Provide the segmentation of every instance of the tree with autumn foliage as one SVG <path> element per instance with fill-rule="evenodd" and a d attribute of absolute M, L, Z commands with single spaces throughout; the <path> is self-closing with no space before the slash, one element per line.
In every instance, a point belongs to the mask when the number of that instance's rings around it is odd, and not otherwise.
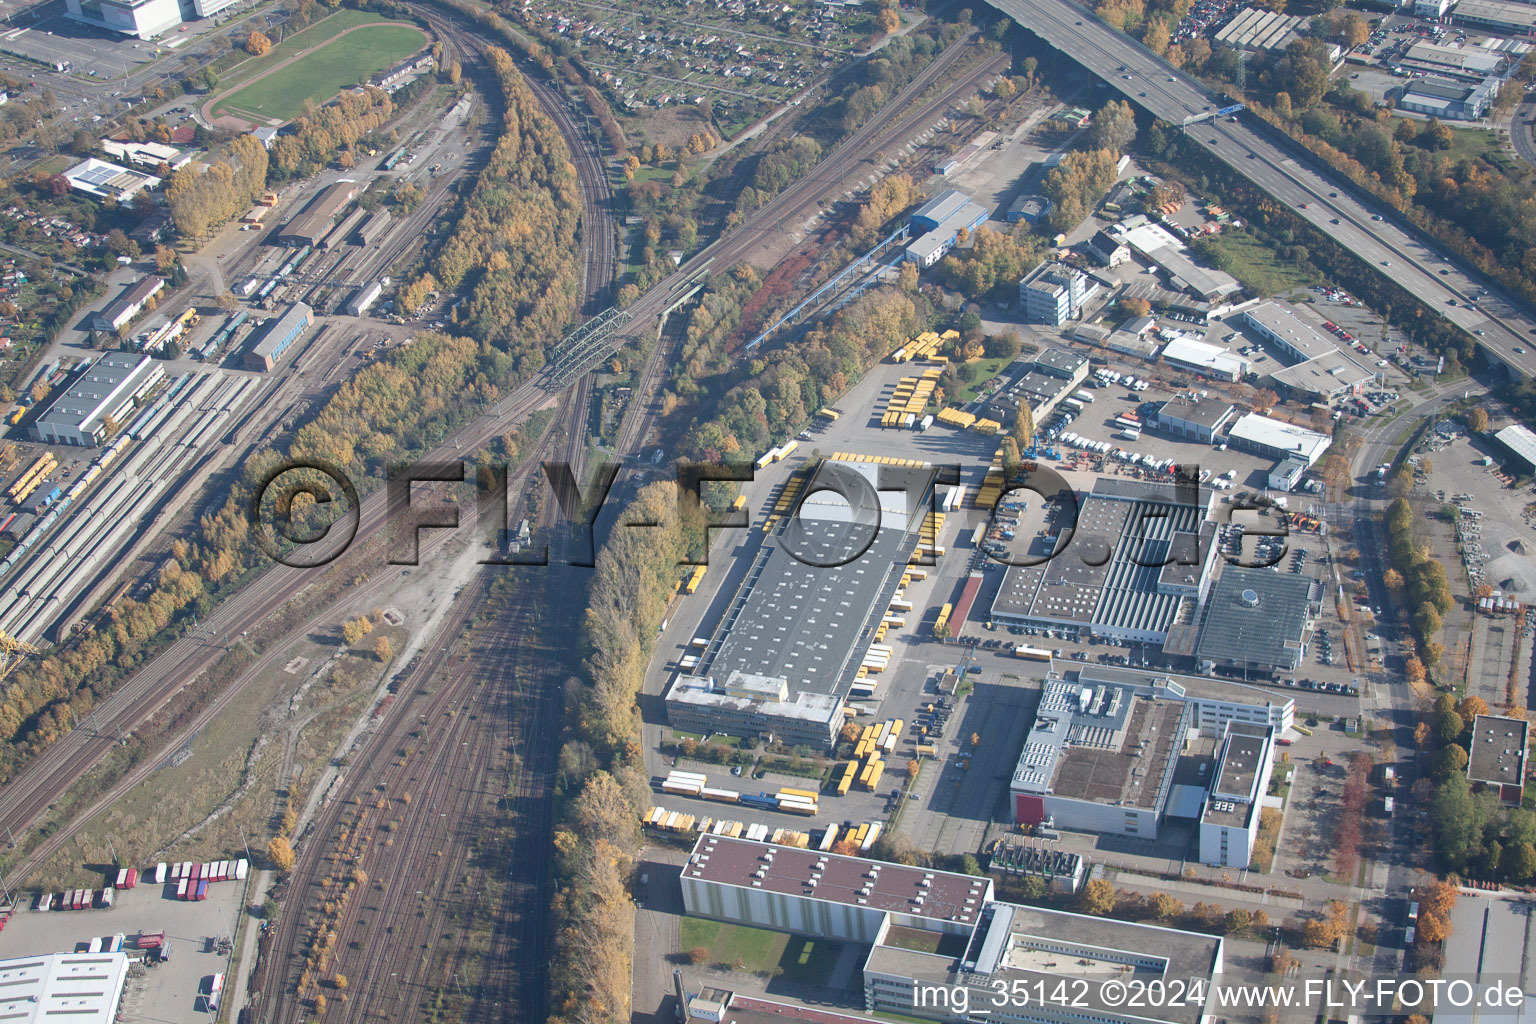
<path fill-rule="evenodd" d="M 269 52 L 273 45 L 271 39 L 260 31 L 253 30 L 248 35 L 244 43 L 244 47 L 248 53 L 254 56 L 262 56 Z"/>

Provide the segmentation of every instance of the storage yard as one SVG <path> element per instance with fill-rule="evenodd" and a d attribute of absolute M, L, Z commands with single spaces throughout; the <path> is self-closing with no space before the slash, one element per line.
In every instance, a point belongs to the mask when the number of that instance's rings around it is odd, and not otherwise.
<path fill-rule="evenodd" d="M 118 949 L 128 955 L 131 966 L 123 1004 L 128 1019 L 191 1021 L 207 1015 L 215 979 L 229 976 L 231 929 L 243 927 L 247 879 L 208 880 L 202 900 L 178 900 L 178 882 L 170 878 L 171 864 L 165 864 L 165 881 L 156 883 L 157 864 L 143 867 L 134 888 L 106 885 L 74 898 L 83 903 L 80 910 L 61 909 L 72 893 L 30 894 L 0 930 L 0 960 L 46 952 L 107 951 Z M 111 906 L 102 905 L 102 894 L 111 894 Z M 34 909 L 47 899 L 50 910 Z"/>

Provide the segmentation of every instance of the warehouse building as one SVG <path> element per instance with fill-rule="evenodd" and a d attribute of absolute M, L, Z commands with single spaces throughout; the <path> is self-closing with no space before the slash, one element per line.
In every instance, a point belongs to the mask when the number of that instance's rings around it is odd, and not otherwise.
<path fill-rule="evenodd" d="M 1005 218 L 1008 223 L 1017 223 L 1021 221 L 1033 225 L 1038 224 L 1047 217 L 1054 206 L 1048 197 L 1038 194 L 1024 194 L 1015 199 L 1006 212 Z"/>
<path fill-rule="evenodd" d="M 130 322 L 143 310 L 151 298 L 159 294 L 165 287 L 165 281 L 160 277 L 151 275 L 134 282 L 117 298 L 92 317 L 92 328 L 102 331 L 117 331 Z"/>
<path fill-rule="evenodd" d="M 1293 456 L 1304 459 L 1309 467 L 1316 464 L 1333 441 L 1329 436 L 1289 423 L 1254 413 L 1248 413 L 1238 419 L 1229 431 L 1227 441 L 1240 449 L 1278 460 Z"/>
<path fill-rule="evenodd" d="M 1127 219 L 1113 229 L 1113 235 L 1133 250 L 1159 266 L 1176 290 L 1187 291 L 1205 302 L 1215 302 L 1241 292 L 1241 284 L 1228 273 L 1194 263 L 1181 240 L 1162 226 L 1149 220 L 1142 214 Z"/>
<path fill-rule="evenodd" d="M 325 188 L 297 215 L 282 229 L 277 238 L 279 244 L 293 246 L 316 246 L 333 228 L 337 215 L 357 196 L 358 186 L 356 182 L 344 179 Z"/>
<path fill-rule="evenodd" d="M 364 246 L 372 246 L 382 239 L 392 221 L 392 213 L 386 209 L 381 209 L 374 213 L 358 230 L 358 238 Z"/>
<path fill-rule="evenodd" d="M 73 20 L 129 36 L 149 40 L 181 24 L 184 18 L 178 0 L 66 0 L 66 16 Z"/>
<path fill-rule="evenodd" d="M 680 875 L 685 912 L 693 916 L 865 944 L 875 942 L 883 928 L 890 925 L 965 937 L 977 926 L 983 906 L 993 898 L 993 883 L 986 878 L 711 835 L 700 836 Z"/>
<path fill-rule="evenodd" d="M 1204 621 L 1195 654 L 1202 671 L 1209 671 L 1218 666 L 1266 677 L 1297 671 L 1305 657 L 1313 621 L 1321 601 L 1321 584 L 1310 576 L 1228 564 L 1216 580 L 1206 603 Z"/>
<path fill-rule="evenodd" d="M 128 954 L 102 952 L 41 954 L 0 961 L 0 1018 L 16 1024 L 32 1024 L 67 1019 L 74 1024 L 113 1024 L 118 1020 L 129 971 Z"/>
<path fill-rule="evenodd" d="M 1019 294 L 1027 322 L 1060 326 L 1068 320 L 1081 318 L 1085 304 L 1099 292 L 1100 286 L 1097 281 L 1081 271 L 1063 264 L 1044 263 L 1020 281 Z"/>
<path fill-rule="evenodd" d="M 1161 359 L 1170 366 L 1196 374 L 1202 377 L 1234 383 L 1240 380 L 1247 374 L 1249 367 L 1248 361 L 1220 346 L 1213 345 L 1180 333 L 1167 342 L 1160 354 Z"/>
<path fill-rule="evenodd" d="M 1267 795 L 1273 765 L 1275 733 L 1270 727 L 1231 722 L 1226 728 L 1213 774 L 1213 780 L 1199 821 L 1199 860 L 1209 866 L 1248 870 L 1259 834 L 1263 798 Z"/>
<path fill-rule="evenodd" d="M 113 352 L 103 355 L 47 405 L 31 426 L 32 436 L 43 443 L 83 446 L 99 446 L 132 412 L 138 400 L 165 377 L 164 369 L 147 355 Z"/>
<path fill-rule="evenodd" d="M 1184 1000 L 1163 1010 L 1127 1009 L 1100 995 L 1099 986 L 1109 981 L 1159 985 L 1199 983 L 1208 992 L 1212 977 L 1223 970 L 1223 938 L 1156 926 L 996 902 L 991 879 L 881 861 L 702 834 L 679 873 L 685 911 L 691 915 L 825 939 L 871 945 L 862 967 L 865 1012 L 948 1022 L 964 1019 L 957 997 L 940 1000 L 919 998 L 919 987 L 966 991 L 972 1008 L 988 1008 L 987 1017 L 1023 1024 L 1199 1024 L 1208 1019 L 1203 999 Z M 992 1001 L 997 993 L 1060 980 L 1060 960 L 1077 964 L 1085 982 L 1082 1005 L 1041 1001 L 999 1010 Z M 738 1017 L 730 996 L 710 1009 L 708 1020 L 731 1021 Z"/>
<path fill-rule="evenodd" d="M 251 336 L 251 346 L 245 357 L 246 369 L 269 372 L 280 362 L 285 354 L 313 323 L 313 311 L 307 304 L 299 302 L 293 304 L 279 317 L 266 320 Z"/>
<path fill-rule="evenodd" d="M 917 545 L 922 523 L 929 510 L 935 470 L 923 464 L 901 466 L 823 459 L 783 528 L 765 540 L 717 628 L 697 631 L 709 639 L 696 664 L 675 678 L 664 701 L 669 725 L 690 732 L 717 732 L 827 750 L 844 722 L 842 707 Z M 850 506 L 860 509 L 857 522 Z"/>
<path fill-rule="evenodd" d="M 1488 29 L 1504 34 L 1530 36 L 1536 28 L 1536 5 L 1508 0 L 1458 0 L 1450 16 L 1454 25 Z"/>
<path fill-rule="evenodd" d="M 1494 715 L 1476 715 L 1472 724 L 1472 739 L 1467 770 L 1470 782 L 1488 788 L 1497 794 L 1502 802 L 1518 806 L 1522 801 L 1529 726 L 1525 719 Z"/>
<path fill-rule="evenodd" d="M 1030 369 L 998 391 L 989 399 L 981 412 L 982 416 L 1011 427 L 1021 404 L 1028 404 L 1035 422 L 1040 424 L 1047 417 L 1080 386 L 1081 382 Z"/>
<path fill-rule="evenodd" d="M 157 187 L 161 183 L 161 178 L 94 158 L 90 158 L 64 171 L 64 177 L 72 189 L 100 199 L 111 199 L 120 203 L 128 202 L 141 191 Z"/>
<path fill-rule="evenodd" d="M 1498 431 L 1493 437 L 1495 442 L 1508 456 L 1516 473 L 1523 475 L 1536 472 L 1536 432 L 1521 424 L 1513 424 Z"/>
<path fill-rule="evenodd" d="M 1484 117 L 1498 96 L 1502 79 L 1496 76 L 1490 76 L 1477 83 L 1462 82 L 1442 77 L 1416 79 L 1404 86 L 1398 104 L 1399 108 L 1444 120 L 1478 120 Z M 1531 11 L 1536 12 L 1536 7 L 1527 7 Z M 1464 5 L 1474 0 L 1463 0 Z"/>
<path fill-rule="evenodd" d="M 949 189 L 923 203 L 912 215 L 909 222 L 910 233 L 917 236 L 906 248 L 905 259 L 926 268 L 932 266 L 954 246 L 960 231 L 973 231 L 988 220 L 988 211 L 959 190 Z"/>
<path fill-rule="evenodd" d="M 1506 59 L 1502 53 L 1480 46 L 1446 45 L 1422 39 L 1412 44 L 1398 62 L 1403 66 L 1423 69 L 1432 73 L 1470 78 L 1475 81 L 1481 81 L 1504 70 Z"/>
<path fill-rule="evenodd" d="M 1264 342 L 1268 343 L 1290 365 L 1269 375 L 1279 390 L 1309 402 L 1321 401 L 1328 402 L 1346 395 L 1358 395 L 1377 374 L 1338 338 L 1305 321 L 1293 307 L 1281 302 L 1266 302 L 1242 312 L 1241 324 Z"/>
<path fill-rule="evenodd" d="M 191 156 L 174 147 L 152 142 L 134 142 L 130 140 L 121 141 L 108 138 L 101 140 L 102 149 L 109 156 L 118 160 L 124 160 L 133 165 L 157 168 L 163 163 L 173 170 L 178 169 L 190 162 Z"/>
<path fill-rule="evenodd" d="M 1216 525 L 1210 518 L 1215 492 L 1195 485 L 1161 484 L 1122 478 L 1099 478 L 1080 504 L 1073 530 L 1040 539 L 1031 555 L 1036 564 L 1008 566 L 990 612 L 993 620 L 1063 630 L 1069 635 L 1091 636 L 1122 641 L 1161 643 L 1180 616 L 1191 617 L 1208 588 L 1217 552 Z"/>
<path fill-rule="evenodd" d="M 1034 357 L 1033 364 L 1035 369 L 1047 375 L 1066 380 L 1075 387 L 1079 385 L 1086 379 L 1089 367 L 1089 358 L 1076 353 L 1054 348 L 1047 348 L 1042 350 Z"/>
<path fill-rule="evenodd" d="M 1214 444 L 1217 436 L 1235 414 L 1235 408 L 1230 402 L 1193 393 L 1185 393 L 1160 403 L 1152 412 L 1148 421 L 1153 428 L 1181 438 Z"/>
<path fill-rule="evenodd" d="M 362 316 L 370 309 L 382 293 L 382 282 L 376 281 L 370 284 L 360 287 L 349 300 L 346 307 L 347 315 L 356 316 Z"/>

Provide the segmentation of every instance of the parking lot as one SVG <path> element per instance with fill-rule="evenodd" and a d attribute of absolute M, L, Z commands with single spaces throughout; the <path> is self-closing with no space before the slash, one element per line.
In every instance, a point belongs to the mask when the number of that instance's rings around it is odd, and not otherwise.
<path fill-rule="evenodd" d="M 230 971 L 229 947 L 217 941 L 241 926 L 240 914 L 245 881 L 210 884 L 208 900 L 198 902 L 176 901 L 174 885 L 141 884 L 136 889 L 116 891 L 113 908 L 75 911 L 18 911 L 0 934 L 0 960 L 41 953 L 85 951 L 92 939 L 125 935 L 124 951 L 136 957 L 135 940 L 140 933 L 163 932 L 170 949 L 168 961 L 133 967 L 122 1004 L 126 1020 L 191 1022 L 207 1017 L 206 997 L 213 975 Z M 27 894 L 23 907 L 31 908 L 33 894 Z"/>

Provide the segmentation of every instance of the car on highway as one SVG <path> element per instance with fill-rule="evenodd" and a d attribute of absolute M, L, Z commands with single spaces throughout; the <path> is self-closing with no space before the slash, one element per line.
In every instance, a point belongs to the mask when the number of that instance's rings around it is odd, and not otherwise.
<path fill-rule="evenodd" d="M 1524 354 L 1525 350 L 1523 346 L 1514 346 L 1513 350 L 1515 354 Z"/>
<path fill-rule="evenodd" d="M 1330 221 L 1331 224 L 1337 225 L 1342 222 L 1337 218 L 1332 218 Z"/>
<path fill-rule="evenodd" d="M 1380 222 L 1384 219 L 1380 215 L 1376 215 L 1372 214 L 1372 220 Z"/>

